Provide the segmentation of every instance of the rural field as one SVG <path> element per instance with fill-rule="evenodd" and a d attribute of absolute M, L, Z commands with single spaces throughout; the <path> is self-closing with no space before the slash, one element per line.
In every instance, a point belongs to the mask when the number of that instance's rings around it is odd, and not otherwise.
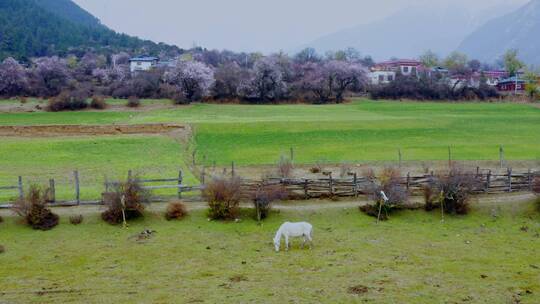
<path fill-rule="evenodd" d="M 532 205 L 509 196 L 503 203 L 476 204 L 472 213 L 463 217 L 446 217 L 442 224 L 439 212 L 407 211 L 393 215 L 389 221 L 377 225 L 374 219 L 361 214 L 353 201 L 345 208 L 342 202 L 323 202 L 296 208 L 288 206 L 259 225 L 252 219 L 252 211 L 246 210 L 238 223 L 208 222 L 204 211 L 195 206 L 190 216 L 179 222 L 165 222 L 158 208 L 148 212 L 143 220 L 132 222 L 127 230 L 103 223 L 96 215 L 87 215 L 82 225 L 72 227 L 66 219 L 68 215 L 86 211 L 82 209 L 57 210 L 62 218 L 61 225 L 49 232 L 38 232 L 19 224 L 12 217 L 0 225 L 0 243 L 5 245 L 6 251 L 0 258 L 0 302 L 11 303 L 133 302 L 144 303 L 284 303 L 309 303 L 537 303 L 540 292 L 540 270 L 539 215 L 532 209 Z M 301 250 L 297 240 L 290 252 L 274 253 L 271 240 L 277 227 L 285 220 L 293 221 L 308 220 L 315 226 L 313 250 Z M 145 228 L 156 229 L 155 237 L 139 242 L 133 236 Z"/>
<path fill-rule="evenodd" d="M 61 218 L 59 227 L 47 232 L 33 231 L 7 210 L 0 211 L 4 220 L 0 225 L 0 243 L 6 250 L 0 257 L 0 303 L 107 302 L 184 303 L 284 303 L 323 302 L 328 303 L 536 303 L 540 292 L 540 225 L 532 194 L 479 197 L 473 201 L 471 213 L 465 216 L 448 216 L 441 222 L 440 212 L 402 211 L 391 215 L 390 221 L 379 223 L 357 210 L 366 198 L 340 201 L 281 202 L 261 225 L 253 219 L 253 209 L 243 209 L 240 222 L 208 221 L 205 204 L 195 197 L 189 200 L 190 215 L 182 221 L 168 222 L 163 219 L 163 204 L 155 204 L 148 208 L 144 218 L 131 222 L 127 229 L 108 225 L 98 217 L 102 207 L 54 208 Z M 204 104 L 176 107 L 163 100 L 147 100 L 136 110 L 124 108 L 123 101 L 109 101 L 112 106 L 108 110 L 52 113 L 40 111 L 26 112 L 40 102 L 31 99 L 25 110 L 13 111 L 14 101 L 1 101 L 0 126 L 81 125 L 129 125 L 171 123 L 191 126 L 186 134 L 144 134 L 19 136 L 12 134 L 1 137 L 0 162 L 0 186 L 15 184 L 22 175 L 26 185 L 31 183 L 46 184 L 50 177 L 57 180 L 57 199 L 73 200 L 73 170 L 79 170 L 82 200 L 99 200 L 105 179 L 125 179 L 128 170 L 148 178 L 176 177 L 182 169 L 186 184 L 199 184 L 199 172 L 192 171 L 190 155 L 195 150 L 197 167 L 217 167 L 213 172 L 219 172 L 235 163 L 239 172 L 255 177 L 273 168 L 282 155 L 289 156 L 292 147 L 295 165 L 303 173 L 317 162 L 336 169 L 341 162 L 370 167 L 397 162 L 399 148 L 409 169 L 447 164 L 450 145 L 453 159 L 467 165 L 498 166 L 500 145 L 504 147 L 506 161 L 519 167 L 537 169 L 540 163 L 540 109 L 529 105 L 502 103 L 434 103 L 357 100 L 341 105 L 272 105 L 260 106 Z M 283 221 L 310 221 L 314 226 L 315 247 L 311 250 L 300 250 L 297 242 L 290 252 L 274 253 L 271 240 L 276 230 Z M 157 231 L 150 239 L 139 241 L 134 237 L 145 228 Z M 69 215 L 84 214 L 83 225 L 69 225 Z M 6 202 L 17 196 L 16 191 L 1 191 L 0 201 Z M 168 189 L 158 194 L 175 195 L 175 190 Z"/>

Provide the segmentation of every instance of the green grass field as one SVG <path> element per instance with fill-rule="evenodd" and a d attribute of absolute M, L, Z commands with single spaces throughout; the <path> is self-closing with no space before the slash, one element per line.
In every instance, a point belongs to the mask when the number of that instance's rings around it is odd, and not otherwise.
<path fill-rule="evenodd" d="M 177 107 L 164 105 L 165 101 L 146 100 L 142 108 L 135 111 L 129 109 L 115 110 L 50 113 L 46 112 L 20 113 L 0 113 L 0 125 L 152 123 L 158 122 L 192 123 L 195 130 L 194 139 L 199 163 L 205 158 L 207 166 L 213 164 L 228 166 L 232 161 L 241 166 L 273 164 L 283 155 L 289 155 L 290 148 L 294 149 L 296 163 L 311 164 L 317 162 L 339 163 L 344 162 L 397 161 L 399 148 L 402 152 L 404 161 L 428 161 L 447 160 L 449 145 L 454 160 L 498 160 L 499 146 L 504 145 L 506 160 L 540 161 L 540 109 L 529 105 L 505 103 L 453 103 L 381 102 L 358 100 L 346 104 L 317 106 L 311 105 L 266 105 L 262 106 L 201 104 Z M 83 178 L 95 183 L 82 191 L 83 198 L 95 198 L 101 190 L 104 175 L 115 177 L 124 176 L 129 168 L 149 176 L 175 176 L 178 169 L 183 167 L 183 149 L 180 144 L 165 136 L 120 136 L 122 137 L 8 138 L 2 138 L 0 154 L 0 185 L 12 185 L 20 174 L 27 179 L 46 182 L 49 177 L 64 178 L 58 182 L 68 185 L 59 189 L 59 197 L 73 197 L 71 172 L 78 168 Z M 1 192 L 2 199 L 15 194 Z M 125 101 L 111 101 L 118 104 Z M 190 175 L 188 181 L 195 181 Z M 158 104 L 162 106 L 149 107 Z"/>
<path fill-rule="evenodd" d="M 264 164 L 274 163 L 283 154 L 294 148 L 297 163 L 312 163 L 320 160 L 333 162 L 397 160 L 397 149 L 402 149 L 404 160 L 445 160 L 448 156 L 448 146 L 452 147 L 453 157 L 458 160 L 496 160 L 499 156 L 499 145 L 505 146 L 507 160 L 540 160 L 540 109 L 531 106 L 506 103 L 417 103 L 379 102 L 360 100 L 349 104 L 320 106 L 306 105 L 253 106 L 245 105 L 220 105 L 202 104 L 176 108 L 134 112 L 107 111 L 103 112 L 23 113 L 0 114 L 0 125 L 137 123 L 166 122 L 193 123 L 196 129 L 196 143 L 201 156 L 206 154 L 208 162 L 215 161 L 219 164 L 227 164 L 233 161 L 243 165 Z"/>
<path fill-rule="evenodd" d="M 17 185 L 17 175 L 23 176 L 25 184 L 36 183 L 42 185 L 47 185 L 50 178 L 55 178 L 57 198 L 61 200 L 73 200 L 75 196 L 73 170 L 79 170 L 81 186 L 81 199 L 86 200 L 94 200 L 100 198 L 100 194 L 104 189 L 103 183 L 106 177 L 110 180 L 126 179 L 128 170 L 147 178 L 173 178 L 178 176 L 178 171 L 183 169 L 186 182 L 191 184 L 196 181 L 185 167 L 183 159 L 183 150 L 181 145 L 173 139 L 165 136 L 133 136 L 76 137 L 32 139 L 26 138 L 6 138 L 2 139 L 0 154 L 0 185 Z M 5 201 L 12 197 L 18 195 L 16 191 L 0 193 L 0 201 Z"/>
<path fill-rule="evenodd" d="M 0 226 L 0 243 L 7 249 L 0 257 L 0 302 L 11 303 L 134 303 L 430 303 L 517 303 L 537 303 L 540 292 L 540 265 L 539 218 L 530 205 L 501 204 L 498 217 L 491 217 L 491 207 L 476 208 L 472 214 L 462 217 L 449 217 L 441 224 L 438 212 L 406 211 L 393 215 L 389 221 L 376 225 L 373 219 L 360 213 L 357 208 L 292 211 L 276 212 L 260 226 L 246 213 L 240 223 L 208 222 L 203 210 L 194 212 L 182 222 L 165 222 L 159 213 L 148 213 L 144 220 L 133 222 L 127 230 L 105 224 L 95 215 L 88 215 L 81 226 L 69 225 L 66 214 L 62 215 L 61 225 L 49 232 L 33 231 L 8 217 Z M 298 240 L 290 252 L 274 253 L 271 240 L 277 227 L 285 220 L 307 220 L 314 224 L 314 250 L 300 250 Z M 158 231 L 153 238 L 139 243 L 130 237 L 146 228 Z M 367 286 L 367 292 L 357 295 L 349 293 L 349 287 Z"/>

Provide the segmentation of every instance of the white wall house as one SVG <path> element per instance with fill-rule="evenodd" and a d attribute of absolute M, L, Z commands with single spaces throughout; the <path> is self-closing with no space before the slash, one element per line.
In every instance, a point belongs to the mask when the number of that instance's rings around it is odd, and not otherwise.
<path fill-rule="evenodd" d="M 371 84 L 373 85 L 386 84 L 391 82 L 395 80 L 396 74 L 396 72 L 392 71 L 373 71 L 369 73 L 368 72 L 368 76 Z"/>
<path fill-rule="evenodd" d="M 148 71 L 150 70 L 158 64 L 159 60 L 157 57 L 145 56 L 138 56 L 140 57 L 135 57 L 130 59 L 130 70 L 133 74 L 133 72 L 144 71 Z"/>

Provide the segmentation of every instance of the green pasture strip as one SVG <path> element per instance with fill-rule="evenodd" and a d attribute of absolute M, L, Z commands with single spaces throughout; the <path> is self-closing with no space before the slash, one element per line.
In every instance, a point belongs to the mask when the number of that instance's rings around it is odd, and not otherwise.
<path fill-rule="evenodd" d="M 274 212 L 261 226 L 251 219 L 253 211 L 246 212 L 239 223 L 208 222 L 204 211 L 196 211 L 183 221 L 166 222 L 159 213 L 149 214 L 142 220 L 131 222 L 128 229 L 107 225 L 96 215 L 86 215 L 83 225 L 73 226 L 69 224 L 67 215 L 62 216 L 60 226 L 49 232 L 34 231 L 22 225 L 14 218 L 6 218 L 0 225 L 0 242 L 6 250 L 0 257 L 0 272 L 1 300 L 8 302 L 41 303 L 83 302 L 87 303 L 120 302 L 155 303 L 283 303 L 283 299 L 293 303 L 414 303 L 479 302 L 505 303 L 519 297 L 521 303 L 537 303 L 540 286 L 539 260 L 540 252 L 538 214 L 508 213 L 512 206 L 495 218 L 487 210 L 460 217 L 447 217 L 441 224 L 439 212 L 408 211 L 392 215 L 390 221 L 376 225 L 374 219 L 360 213 L 356 208 Z M 272 238 L 279 225 L 286 221 L 308 221 L 314 225 L 314 250 L 300 250 L 298 240 L 293 240 L 292 251 L 277 253 L 273 251 Z M 152 229 L 158 232 L 149 240 L 138 242 L 134 236 L 144 229 Z M 366 291 L 353 295 L 350 289 L 355 286 Z"/>
<path fill-rule="evenodd" d="M 104 182 L 106 177 L 111 180 L 126 179 L 128 170 L 145 178 L 176 178 L 180 169 L 184 170 L 184 180 L 189 184 L 197 183 L 195 179 L 185 167 L 183 159 L 183 149 L 179 143 L 171 138 L 163 136 L 134 136 L 74 137 L 52 138 L 3 138 L 1 143 L 0 156 L 0 185 L 17 185 L 17 176 L 23 176 L 24 184 L 36 183 L 42 185 L 47 185 L 50 178 L 55 178 L 57 199 L 62 200 L 71 200 L 75 198 L 74 169 L 79 171 L 81 190 L 81 200 L 94 200 L 99 198 L 104 189 Z M 17 190 L 0 192 L 1 201 L 5 201 L 17 195 Z M 160 191 L 160 193 L 172 194 L 176 193 L 174 189 Z"/>

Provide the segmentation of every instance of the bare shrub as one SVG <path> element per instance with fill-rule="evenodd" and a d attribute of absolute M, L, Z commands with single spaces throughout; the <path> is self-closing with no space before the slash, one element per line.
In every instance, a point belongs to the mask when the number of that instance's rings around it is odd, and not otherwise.
<path fill-rule="evenodd" d="M 239 205 L 241 198 L 241 180 L 237 177 L 226 178 L 224 177 L 215 177 L 210 182 L 205 185 L 205 189 L 203 191 L 203 196 L 208 203 L 209 207 L 209 218 L 216 220 L 229 220 L 236 219 L 239 214 Z"/>
<path fill-rule="evenodd" d="M 26 104 L 28 102 L 28 98 L 24 96 L 19 96 L 18 99 L 21 104 Z"/>
<path fill-rule="evenodd" d="M 294 169 L 294 167 L 292 162 L 289 158 L 285 157 L 281 157 L 277 165 L 277 169 L 279 177 L 283 178 L 287 178 L 291 177 Z"/>
<path fill-rule="evenodd" d="M 51 229 L 58 225 L 59 221 L 59 217 L 50 210 L 46 205 L 46 197 L 41 188 L 36 185 L 31 185 L 26 196 L 22 199 L 17 200 L 12 207 L 13 211 L 18 215 L 24 218 L 26 224 L 30 225 L 33 229 L 46 231 Z"/>
<path fill-rule="evenodd" d="M 348 163 L 341 163 L 340 166 L 340 177 L 343 178 L 347 177 L 347 176 L 352 170 L 352 166 Z"/>
<path fill-rule="evenodd" d="M 82 223 L 84 218 L 83 219 L 83 215 L 72 215 L 74 216 L 70 216 L 69 221 L 70 219 L 70 223 L 74 225 L 78 225 Z"/>
<path fill-rule="evenodd" d="M 100 96 L 93 96 L 90 105 L 91 108 L 99 110 L 102 110 L 107 108 L 107 104 L 104 98 Z"/>
<path fill-rule="evenodd" d="M 51 98 L 48 102 L 47 111 L 53 112 L 66 111 L 72 111 L 81 110 L 87 108 L 88 106 L 87 100 L 88 96 L 84 91 L 80 90 L 76 90 L 74 91 L 65 91 L 61 92 L 58 96 Z"/>
<path fill-rule="evenodd" d="M 188 213 L 184 203 L 178 200 L 177 200 L 170 202 L 167 208 L 165 213 L 165 217 L 167 221 L 176 220 L 184 218 Z"/>
<path fill-rule="evenodd" d="M 103 198 L 104 204 L 109 208 L 101 214 L 102 219 L 110 224 L 114 225 L 119 224 L 132 219 L 138 218 L 143 216 L 143 212 L 145 208 L 144 204 L 150 203 L 150 193 L 142 187 L 140 183 L 135 180 L 127 180 L 129 181 L 117 184 L 112 192 L 104 193 Z"/>
<path fill-rule="evenodd" d="M 475 173 L 463 171 L 461 168 L 454 167 L 446 174 L 440 174 L 434 177 L 424 190 L 424 196 L 428 199 L 426 202 L 426 209 L 431 210 L 439 208 L 442 206 L 444 212 L 452 214 L 467 214 L 469 211 L 469 201 L 471 196 L 480 183 L 481 182 L 478 178 Z"/>
<path fill-rule="evenodd" d="M 314 174 L 318 174 L 322 172 L 322 168 L 318 166 L 313 166 L 315 167 L 311 167 L 309 170 L 310 173 Z"/>
<path fill-rule="evenodd" d="M 128 107 L 135 108 L 139 107 L 141 104 L 140 99 L 135 96 L 131 96 L 128 98 L 127 105 Z"/>
<path fill-rule="evenodd" d="M 366 178 L 370 180 L 374 180 L 376 177 L 375 171 L 371 168 L 367 167 L 363 169 L 362 168 L 361 176 Z"/>
<path fill-rule="evenodd" d="M 281 185 L 262 185 L 253 193 L 251 198 L 255 208 L 257 220 L 259 221 L 268 217 L 272 206 L 272 202 L 279 200 L 283 200 L 288 198 L 288 193 L 286 189 Z"/>
<path fill-rule="evenodd" d="M 403 209 L 409 198 L 409 194 L 406 188 L 401 183 L 401 175 L 399 170 L 394 168 L 385 168 L 380 175 L 377 183 L 373 182 L 368 192 L 373 204 L 368 204 L 360 207 L 360 210 L 368 215 L 376 217 L 381 220 L 387 220 L 390 213 L 395 210 Z M 387 198 L 386 202 L 383 196 L 383 191 Z"/>

